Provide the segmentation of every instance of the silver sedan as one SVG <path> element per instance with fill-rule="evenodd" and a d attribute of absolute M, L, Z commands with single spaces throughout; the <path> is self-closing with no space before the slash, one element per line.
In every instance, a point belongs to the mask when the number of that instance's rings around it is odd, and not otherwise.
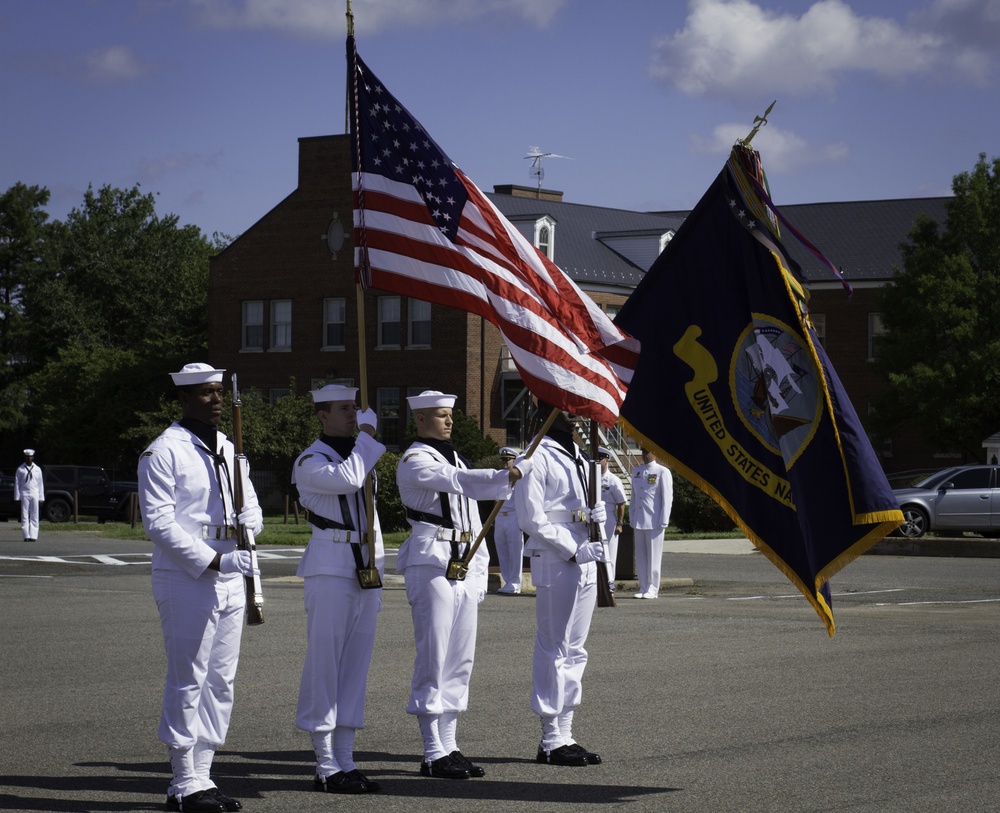
<path fill-rule="evenodd" d="M 909 488 L 893 489 L 903 513 L 905 522 L 898 531 L 900 535 L 911 538 L 919 538 L 929 531 L 942 532 L 975 532 L 987 537 L 1000 537 L 1000 465 L 969 465 L 948 468 L 926 477 Z"/>

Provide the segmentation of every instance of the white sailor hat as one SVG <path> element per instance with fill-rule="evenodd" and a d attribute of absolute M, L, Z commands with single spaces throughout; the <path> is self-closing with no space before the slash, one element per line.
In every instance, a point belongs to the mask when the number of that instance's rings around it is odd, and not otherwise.
<path fill-rule="evenodd" d="M 338 401 L 349 401 L 354 402 L 358 388 L 335 384 L 329 384 L 319 389 L 311 391 L 312 398 L 315 403 L 324 403 Z"/>
<path fill-rule="evenodd" d="M 34 456 L 35 454 L 35 450 L 30 448 L 28 448 L 23 450 L 23 454 L 26 456 Z"/>
<path fill-rule="evenodd" d="M 453 408 L 454 404 L 457 399 L 457 395 L 451 394 L 445 394 L 438 391 L 429 391 L 423 392 L 416 396 L 410 396 L 406 398 L 410 409 L 414 410 L 436 408 L 444 407 L 449 408 Z"/>
<path fill-rule="evenodd" d="M 221 382 L 225 369 L 215 369 L 210 365 L 203 363 L 188 363 L 180 371 L 170 374 L 175 386 L 180 387 L 199 384 Z"/>
<path fill-rule="evenodd" d="M 499 456 L 502 457 L 516 458 L 520 453 L 515 449 L 511 447 L 506 446 L 499 449 Z"/>
<path fill-rule="evenodd" d="M 605 457 L 610 458 L 611 454 L 607 448 L 603 447 L 598 447 L 598 458 L 602 458 Z"/>

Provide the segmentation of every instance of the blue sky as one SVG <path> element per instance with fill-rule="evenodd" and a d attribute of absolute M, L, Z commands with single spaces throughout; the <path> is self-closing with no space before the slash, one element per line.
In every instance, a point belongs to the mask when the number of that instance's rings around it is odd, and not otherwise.
<path fill-rule="evenodd" d="M 460 167 L 486 192 L 496 184 L 534 185 L 525 156 L 530 145 L 568 157 L 544 159 L 544 187 L 561 190 L 570 202 L 639 210 L 691 208 L 714 179 L 735 139 L 748 134 L 755 116 L 777 99 L 770 121 L 755 138 L 776 204 L 949 195 L 954 174 L 972 169 L 980 153 L 1000 155 L 1000 0 L 417 0 L 354 0 L 356 31 L 360 55 Z M 18 181 L 50 189 L 50 217 L 61 219 L 81 203 L 88 184 L 140 189 L 157 194 L 157 211 L 212 232 L 237 236 L 295 189 L 298 138 L 344 132 L 345 29 L 343 0 L 0 0 L 0 190 Z"/>

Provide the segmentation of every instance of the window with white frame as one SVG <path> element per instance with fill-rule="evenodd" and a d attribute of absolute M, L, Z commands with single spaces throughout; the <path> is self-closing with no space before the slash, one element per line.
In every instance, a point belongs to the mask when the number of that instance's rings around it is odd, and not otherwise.
<path fill-rule="evenodd" d="M 408 347 L 431 347 L 431 303 L 421 300 L 410 298 L 408 302 Z"/>
<path fill-rule="evenodd" d="M 271 324 L 270 334 L 271 338 L 270 351 L 284 351 L 291 350 L 292 338 L 292 300 L 272 300 L 270 308 Z"/>
<path fill-rule="evenodd" d="M 617 316 L 620 311 L 621 307 L 620 305 L 615 305 L 609 304 L 605 306 L 605 311 L 608 317 L 613 320 Z"/>
<path fill-rule="evenodd" d="M 387 296 L 378 298 L 378 338 L 377 345 L 384 348 L 399 347 L 401 343 L 401 312 L 400 307 L 401 301 L 399 296 Z"/>
<path fill-rule="evenodd" d="M 555 221 L 548 217 L 544 217 L 536 221 L 534 232 L 534 246 L 544 255 L 550 260 L 554 260 L 555 226 Z"/>
<path fill-rule="evenodd" d="M 242 305 L 242 330 L 241 351 L 259 351 L 264 349 L 264 303 L 260 300 L 244 301 Z"/>
<path fill-rule="evenodd" d="M 878 358 L 880 349 L 880 345 L 885 334 L 885 331 L 880 313 L 868 313 L 868 360 L 871 361 Z"/>
<path fill-rule="evenodd" d="M 344 350 L 346 346 L 346 298 L 325 298 L 323 305 L 323 350 Z"/>

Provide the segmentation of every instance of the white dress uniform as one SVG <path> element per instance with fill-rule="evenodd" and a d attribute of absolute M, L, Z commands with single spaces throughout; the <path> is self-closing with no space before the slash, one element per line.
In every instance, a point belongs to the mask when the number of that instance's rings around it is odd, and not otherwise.
<path fill-rule="evenodd" d="M 365 432 L 360 432 L 347 459 L 320 439 L 300 454 L 293 467 L 292 481 L 298 489 L 300 504 L 311 512 L 310 521 L 326 525 L 319 517 L 354 530 L 313 526 L 311 537 L 296 574 L 303 578 L 308 644 L 300 686 L 296 721 L 299 728 L 311 733 L 317 757 L 317 776 L 324 777 L 355 769 L 352 757 L 354 730 L 364 728 L 364 709 L 368 674 L 374 646 L 377 617 L 382 605 L 382 589 L 361 587 L 357 577 L 358 559 L 367 567 L 368 545 L 361 545 L 361 532 L 368 531 L 363 487 L 366 478 L 387 448 Z M 375 542 L 375 564 L 380 574 L 384 574 L 384 547 L 377 514 L 371 519 Z"/>
<path fill-rule="evenodd" d="M 418 716 L 425 742 L 425 763 L 433 762 L 450 754 L 428 740 L 426 726 L 438 723 L 428 718 L 446 715 L 445 724 L 453 724 L 457 713 L 467 710 L 470 679 L 474 661 L 477 627 L 478 603 L 485 597 L 489 557 L 486 545 L 481 545 L 471 561 L 465 580 L 449 580 L 445 574 L 451 557 L 464 557 L 482 527 L 476 500 L 503 501 L 511 495 L 508 470 L 468 469 L 458 457 L 455 465 L 433 446 L 418 440 L 405 451 L 396 471 L 400 495 L 407 512 L 412 531 L 399 550 L 396 569 L 404 574 L 414 630 L 416 654 L 407 713 Z M 450 514 L 450 521 L 442 515 L 445 510 Z"/>
<path fill-rule="evenodd" d="M 494 521 L 494 540 L 502 579 L 504 583 L 498 592 L 505 594 L 519 594 L 521 589 L 524 549 L 524 537 L 517 520 L 515 500 L 519 489 L 515 483 L 512 495 L 504 503 Z M 510 447 L 503 447 L 500 452 L 502 458 L 516 458 L 520 452 Z"/>
<path fill-rule="evenodd" d="M 541 718 L 543 735 L 540 748 L 546 752 L 574 743 L 571 730 L 573 712 L 582 700 L 582 680 L 588 657 L 585 646 L 596 601 L 596 565 L 592 561 L 581 564 L 571 561 L 588 538 L 588 525 L 581 513 L 587 506 L 589 464 L 575 447 L 573 455 L 551 437 L 545 436 L 532 456 L 533 468 L 518 484 L 517 510 L 520 526 L 528 536 L 525 551 L 531 558 L 531 577 L 536 590 L 537 633 L 533 661 L 533 690 L 531 708 Z"/>
<path fill-rule="evenodd" d="M 43 476 L 40 467 L 27 461 L 19 466 L 15 472 L 14 491 L 14 500 L 21 502 L 21 520 L 22 536 L 25 541 L 37 541 L 39 529 L 39 506 L 45 499 Z M 33 457 L 35 451 L 26 449 L 23 454 Z"/>
<path fill-rule="evenodd" d="M 192 432 L 175 422 L 153 441 L 139 459 L 138 476 L 141 513 L 146 534 L 155 545 L 152 557 L 152 589 L 161 619 L 167 664 L 167 671 L 158 736 L 170 749 L 174 776 L 167 795 L 180 798 L 215 787 L 209 776 L 215 750 L 225 742 L 230 720 L 245 609 L 245 579 L 238 573 L 223 574 L 208 568 L 215 556 L 236 550 L 231 474 L 234 470 L 234 446 L 222 433 L 218 433 L 218 450 L 211 450 Z M 257 508 L 257 521 L 247 528 L 256 535 L 264 528 L 257 498 L 249 477 L 245 477 L 244 508 Z"/>
<path fill-rule="evenodd" d="M 615 533 L 618 521 L 617 516 L 617 506 L 627 502 L 622 480 L 610 470 L 601 474 L 600 489 L 601 500 L 605 503 L 607 513 L 604 525 L 605 538 L 608 554 L 607 565 L 609 580 L 613 583 L 616 577 L 616 564 L 619 540 L 619 534 Z"/>
<path fill-rule="evenodd" d="M 639 588 L 636 598 L 657 598 L 660 586 L 664 532 L 669 523 L 673 495 L 671 470 L 655 461 L 635 467 L 632 472 L 632 489 L 629 514 L 630 523 L 633 528 L 637 575 Z"/>

